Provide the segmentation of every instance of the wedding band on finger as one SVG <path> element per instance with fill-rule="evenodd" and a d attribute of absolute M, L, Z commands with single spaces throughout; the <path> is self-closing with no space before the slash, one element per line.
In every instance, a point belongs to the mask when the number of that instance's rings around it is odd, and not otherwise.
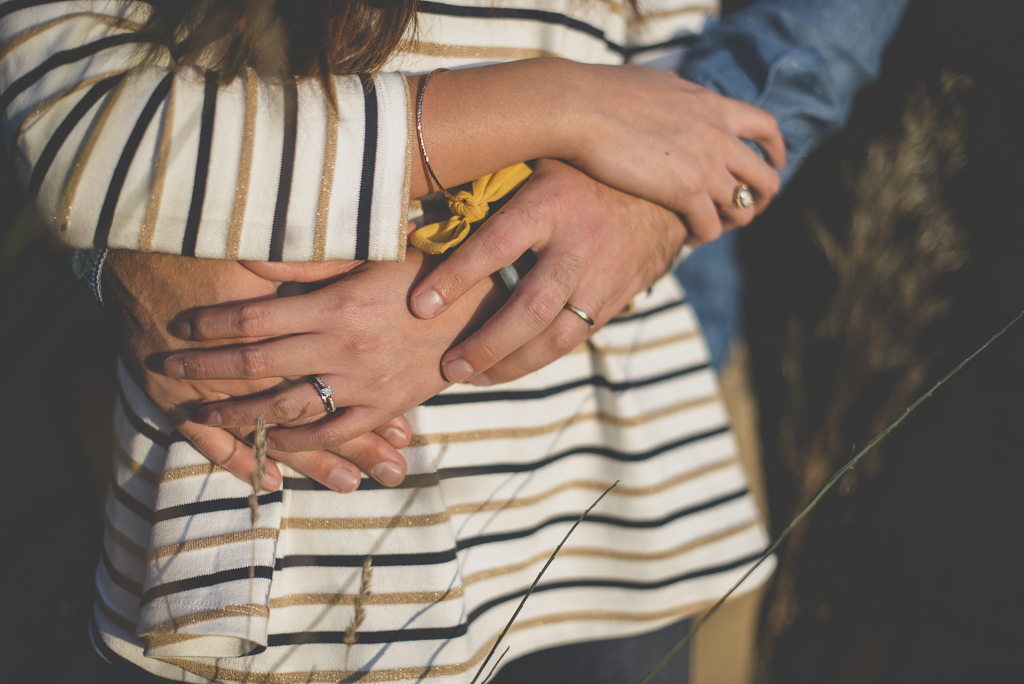
<path fill-rule="evenodd" d="M 733 203 L 737 209 L 744 209 L 753 206 L 754 202 L 754 197 L 749 187 L 745 184 L 742 183 L 737 185 L 733 194 Z"/>
<path fill-rule="evenodd" d="M 333 397 L 334 391 L 323 380 L 321 376 L 317 375 L 311 375 L 309 381 L 317 391 L 324 406 L 327 413 L 330 414 L 336 412 L 336 405 Z"/>
<path fill-rule="evenodd" d="M 591 327 L 595 325 L 595 321 L 592 317 L 582 310 L 574 306 L 567 302 L 564 307 L 565 309 L 570 311 L 580 317 L 584 321 Z"/>

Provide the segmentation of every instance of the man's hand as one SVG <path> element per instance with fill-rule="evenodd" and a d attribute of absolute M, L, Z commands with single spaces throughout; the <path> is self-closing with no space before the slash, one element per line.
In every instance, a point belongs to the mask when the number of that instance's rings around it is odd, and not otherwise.
<path fill-rule="evenodd" d="M 194 410 L 204 403 L 239 396 L 245 397 L 277 387 L 291 386 L 294 382 L 275 377 L 257 381 L 193 381 L 168 378 L 159 372 L 168 353 L 185 348 L 212 346 L 202 342 L 183 342 L 169 333 L 179 315 L 199 307 L 228 302 L 276 299 L 279 284 L 259 277 L 236 262 L 195 259 L 115 250 L 108 259 L 107 266 L 117 305 L 120 351 L 130 373 L 177 429 L 213 462 L 248 482 L 256 467 L 251 448 L 237 435 L 222 429 L 207 427 L 194 420 Z M 270 455 L 336 490 L 349 492 L 358 486 L 360 467 L 386 485 L 396 485 L 404 478 L 405 462 L 396 449 L 408 445 L 412 430 L 402 417 L 337 447 L 334 452 L 287 453 L 271 451 Z M 270 492 L 281 485 L 280 471 L 271 462 L 261 486 Z M 323 277 L 338 275 L 352 265 L 337 263 L 318 266 Z"/>
<path fill-rule="evenodd" d="M 436 318 L 477 282 L 518 259 L 528 249 L 536 255 L 537 264 L 525 274 L 507 304 L 475 334 L 443 356 L 445 377 L 454 382 L 468 381 L 481 385 L 510 381 L 544 366 L 581 344 L 593 330 L 583 319 L 562 307 L 568 302 L 592 316 L 598 328 L 622 310 L 636 294 L 646 289 L 671 267 L 689 233 L 681 217 L 659 206 L 607 187 L 565 163 L 544 159 L 517 195 L 417 286 L 412 297 L 412 310 L 424 318 Z"/>

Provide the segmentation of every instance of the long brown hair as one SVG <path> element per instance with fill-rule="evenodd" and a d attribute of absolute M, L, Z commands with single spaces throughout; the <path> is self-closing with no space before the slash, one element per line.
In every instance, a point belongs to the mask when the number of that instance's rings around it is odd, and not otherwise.
<path fill-rule="evenodd" d="M 227 0 L 154 0 L 152 13 L 145 30 L 156 36 L 161 44 L 169 48 L 180 64 L 200 64 L 219 72 L 224 81 L 233 79 L 243 66 L 251 66 L 262 72 L 286 73 L 298 79 L 325 78 L 330 74 L 377 73 L 408 31 L 415 31 L 417 0 Z"/>
<path fill-rule="evenodd" d="M 184 64 L 201 64 L 219 72 L 223 81 L 231 81 L 244 66 L 251 66 L 262 72 L 287 74 L 298 79 L 313 78 L 326 79 L 329 74 L 378 73 L 405 35 L 414 36 L 419 0 L 152 0 L 153 12 L 146 28 Z M 624 0 L 633 16 L 639 16 L 639 0 Z"/>

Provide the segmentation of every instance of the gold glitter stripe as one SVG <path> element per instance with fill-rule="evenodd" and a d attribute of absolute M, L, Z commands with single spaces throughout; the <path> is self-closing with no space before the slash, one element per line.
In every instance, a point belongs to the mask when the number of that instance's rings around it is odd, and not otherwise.
<path fill-rule="evenodd" d="M 152 251 L 156 225 L 168 167 L 169 166 L 174 118 L 174 107 L 177 78 L 174 78 L 168 95 L 163 124 L 161 130 L 157 159 L 149 199 L 140 232 L 138 243 L 138 251 Z"/>
<path fill-rule="evenodd" d="M 159 478 L 159 482 L 163 483 L 192 477 L 207 476 L 217 473 L 227 473 L 228 471 L 222 467 L 211 463 L 201 465 L 185 466 L 165 471 Z"/>
<path fill-rule="evenodd" d="M 109 516 L 109 512 L 104 510 L 104 525 L 107 532 L 115 542 L 132 555 L 143 561 L 146 557 L 146 550 L 141 546 L 132 540 L 115 526 Z"/>
<path fill-rule="evenodd" d="M 86 166 L 109 118 L 120 96 L 132 79 L 132 74 L 124 78 L 107 98 L 105 104 L 101 105 L 101 110 L 94 122 L 92 130 L 89 134 L 72 168 L 68 179 L 57 211 L 53 219 L 55 227 L 61 232 L 66 232 L 79 185 L 84 175 Z"/>
<path fill-rule="evenodd" d="M 542 435 L 564 429 L 572 425 L 596 420 L 612 427 L 634 427 L 678 412 L 713 403 L 718 400 L 717 394 L 709 397 L 679 403 L 650 413 L 628 418 L 622 418 L 599 411 L 583 413 L 545 425 L 523 428 L 501 428 L 459 432 L 413 435 L 410 446 L 424 446 L 432 444 L 443 444 L 494 439 L 522 438 Z"/>
<path fill-rule="evenodd" d="M 713 542 L 721 540 L 747 530 L 759 524 L 760 520 L 756 518 L 666 550 L 653 552 L 631 552 L 605 548 L 566 547 L 559 551 L 558 557 L 577 556 L 594 557 L 594 556 L 634 561 L 646 561 L 661 560 L 677 556 Z M 470 574 L 463 578 L 463 587 L 480 581 L 518 571 L 548 559 L 554 549 L 540 552 L 523 561 Z"/>
<path fill-rule="evenodd" d="M 558 53 L 533 48 L 499 47 L 444 44 L 421 41 L 406 41 L 399 43 L 398 52 L 432 57 L 455 58 L 480 58 L 502 60 L 517 60 L 549 56 L 562 56 Z"/>
<path fill-rule="evenodd" d="M 383 682 L 450 676 L 464 673 L 474 667 L 482 660 L 497 638 L 497 633 L 488 640 L 466 661 L 448 665 L 431 664 L 426 666 L 365 671 L 355 670 L 320 670 L 258 673 L 174 657 L 159 657 L 158 659 L 203 677 L 234 682 L 250 682 L 254 684 L 295 684 L 299 682 L 314 684 L 326 684 L 340 681 Z M 538 617 L 532 620 L 518 621 L 509 628 L 511 633 L 559 622 L 590 620 L 634 622 L 655 621 L 673 617 L 683 617 L 694 614 L 711 605 L 710 600 L 651 612 L 605 611 L 581 611 L 557 613 Z"/>
<path fill-rule="evenodd" d="M 95 592 L 95 598 L 101 612 L 112 622 L 127 633 L 134 635 L 137 629 L 137 625 L 128 618 L 122 615 L 117 612 L 103 600 L 101 592 Z"/>
<path fill-rule="evenodd" d="M 134 460 L 121 444 L 115 440 L 115 453 L 119 460 L 135 475 L 147 482 L 154 485 L 158 484 L 160 480 L 160 475 L 154 471 Z"/>
<path fill-rule="evenodd" d="M 323 530 L 374 529 L 420 527 L 437 525 L 446 523 L 451 519 L 447 512 L 431 514 L 404 516 L 353 518 L 282 518 L 280 529 Z"/>
<path fill-rule="evenodd" d="M 532 497 L 522 497 L 513 499 L 493 500 L 455 505 L 448 508 L 450 515 L 456 515 L 523 507 L 535 505 L 544 501 L 559 493 L 572 489 L 589 489 L 601 492 L 607 489 L 611 482 L 594 480 L 575 480 L 568 481 Z M 708 465 L 693 471 L 681 474 L 657 484 L 645 487 L 632 487 L 619 484 L 610 494 L 617 496 L 645 496 L 661 492 L 712 472 L 736 465 L 739 462 L 731 458 L 722 462 Z"/>
<path fill-rule="evenodd" d="M 107 24 L 113 28 L 136 32 L 141 30 L 142 26 L 134 22 L 123 18 L 91 12 L 81 12 L 67 15 L 48 21 L 20 32 L 5 42 L 0 47 L 0 59 L 4 58 L 12 51 L 34 37 L 46 31 L 70 20 L 89 17 Z"/>
<path fill-rule="evenodd" d="M 715 6 L 693 6 L 669 10 L 661 11 L 657 12 L 643 13 L 639 19 L 635 18 L 631 18 L 627 24 L 631 27 L 635 27 L 654 20 L 659 20 L 679 15 L 700 13 L 712 16 L 718 16 L 719 8 Z"/>
<path fill-rule="evenodd" d="M 225 251 L 225 259 L 234 260 L 238 258 L 248 196 L 250 185 L 258 107 L 258 79 L 254 70 L 247 66 L 245 70 L 245 105 L 241 144 L 241 148 L 235 197 Z"/>
<path fill-rule="evenodd" d="M 183 637 L 187 639 L 196 638 L 192 635 L 174 634 L 184 628 L 212 620 L 236 617 L 250 617 L 265 618 L 269 617 L 269 607 L 259 604 L 239 604 L 231 605 L 174 618 L 151 628 L 141 635 L 146 637 L 150 647 L 154 646 L 154 641 L 163 641 L 167 643 L 175 643 L 168 638 Z"/>
<path fill-rule="evenodd" d="M 324 94 L 325 98 L 326 126 L 321 186 L 318 200 L 312 260 L 317 261 L 325 260 L 328 223 L 331 197 L 334 181 L 337 153 L 337 143 L 339 122 L 337 93 L 333 76 L 326 79 L 327 90 Z"/>
<path fill-rule="evenodd" d="M 454 586 L 450 590 L 421 592 L 372 593 L 362 596 L 361 603 L 369 605 L 430 604 L 462 598 L 464 594 L 463 586 Z M 299 593 L 270 599 L 269 604 L 271 609 L 275 609 L 296 606 L 346 606 L 354 604 L 357 594 L 305 593 Z"/>
<path fill-rule="evenodd" d="M 179 542 L 159 547 L 149 552 L 146 557 L 147 563 L 172 555 L 208 549 L 229 544 L 262 540 L 276 540 L 278 536 L 278 530 L 274 528 L 258 528 Z"/>
<path fill-rule="evenodd" d="M 26 128 L 40 115 L 54 104 L 60 100 L 71 95 L 88 88 L 100 81 L 124 72 L 124 70 L 118 70 L 94 76 L 77 83 L 60 91 L 36 105 L 23 119 L 18 128 L 15 138 L 20 138 L 24 133 Z"/>
<path fill-rule="evenodd" d="M 589 346 L 593 352 L 602 355 L 626 354 L 630 353 L 646 351 L 660 347 L 678 343 L 698 337 L 698 331 L 689 331 L 666 338 L 649 342 L 623 346 L 607 345 L 599 345 L 591 341 Z"/>
<path fill-rule="evenodd" d="M 403 83 L 406 100 L 406 126 L 407 134 L 405 163 L 401 206 L 412 209 L 411 189 L 414 158 L 418 162 L 419 154 L 415 132 L 414 109 L 414 98 L 409 81 L 403 72 L 399 72 Z M 407 234 L 407 227 L 409 219 L 409 209 L 399 216 L 399 224 L 397 232 L 398 248 L 398 261 L 404 261 L 408 241 Z"/>

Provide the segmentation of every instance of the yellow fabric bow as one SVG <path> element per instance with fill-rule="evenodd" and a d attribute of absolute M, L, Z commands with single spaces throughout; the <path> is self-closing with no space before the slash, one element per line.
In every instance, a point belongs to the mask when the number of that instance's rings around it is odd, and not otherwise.
<path fill-rule="evenodd" d="M 410 241 L 414 247 L 427 254 L 435 255 L 442 254 L 459 245 L 469 234 L 471 224 L 481 221 L 488 215 L 489 203 L 503 197 L 517 189 L 532 173 L 532 169 L 523 162 L 475 180 L 472 185 L 472 192 L 461 191 L 448 203 L 453 216 L 448 220 L 424 226 L 413 232 Z"/>

